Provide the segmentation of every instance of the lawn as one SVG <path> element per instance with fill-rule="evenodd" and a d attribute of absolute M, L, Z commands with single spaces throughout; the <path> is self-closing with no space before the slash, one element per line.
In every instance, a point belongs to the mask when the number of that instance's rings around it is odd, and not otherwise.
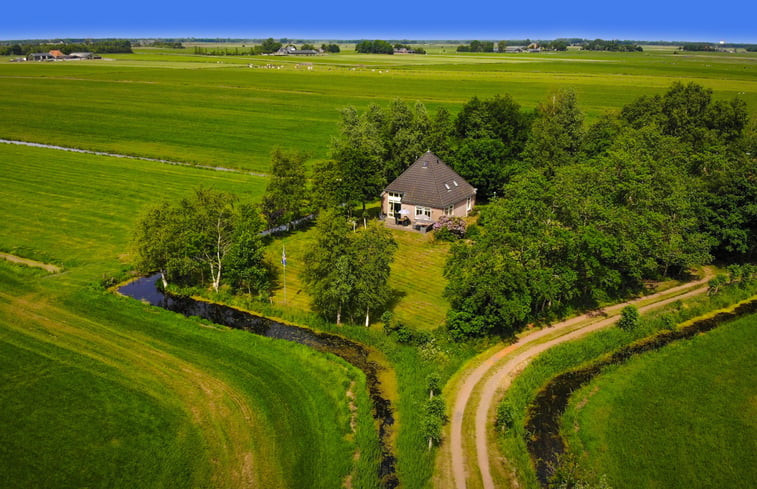
<path fill-rule="evenodd" d="M 532 108 L 556 88 L 571 87 L 577 91 L 579 103 L 590 121 L 607 110 L 617 109 L 639 96 L 663 92 L 675 80 L 693 80 L 714 90 L 716 97 L 742 96 L 757 115 L 757 56 L 746 54 L 714 56 L 674 55 L 667 52 L 633 54 L 568 52 L 519 55 L 444 54 L 423 56 L 389 56 L 344 54 L 303 59 L 290 57 L 203 57 L 181 52 L 145 50 L 132 55 L 114 55 L 115 60 L 80 63 L 0 63 L 0 138 L 23 140 L 268 172 L 270 150 L 277 145 L 308 151 L 314 159 L 327 158 L 330 139 L 336 132 L 340 108 L 350 105 L 363 109 L 372 103 L 386 104 L 394 98 L 423 102 L 433 110 L 443 105 L 454 113 L 472 96 L 486 97 L 509 92 L 523 107 Z M 311 71 L 297 65 L 302 62 L 313 63 Z M 282 69 L 260 68 L 270 63 Z"/>
<path fill-rule="evenodd" d="M 734 321 L 705 334 L 669 345 L 658 351 L 635 357 L 626 363 L 597 377 L 574 395 L 563 421 L 572 451 L 586 455 L 585 464 L 595 475 L 605 474 L 612 488 L 664 487 L 669 488 L 708 488 L 712 487 L 751 488 L 757 486 L 757 407 L 754 391 L 757 379 L 757 314 Z"/>
<path fill-rule="evenodd" d="M 443 296 L 446 280 L 442 275 L 449 248 L 449 243 L 433 241 L 433 235 L 401 230 L 391 230 L 398 245 L 398 249 L 391 267 L 390 286 L 394 289 L 398 301 L 392 310 L 396 319 L 413 329 L 431 330 L 441 326 L 444 322 L 449 305 Z M 272 298 L 274 304 L 309 312 L 311 299 L 300 280 L 305 264 L 304 256 L 315 241 L 315 227 L 305 231 L 299 232 L 274 240 L 269 246 L 266 253 L 270 263 L 274 264 L 279 279 Z M 286 275 L 286 296 L 284 289 L 284 271 L 281 262 L 282 249 L 286 249 L 287 260 Z"/>

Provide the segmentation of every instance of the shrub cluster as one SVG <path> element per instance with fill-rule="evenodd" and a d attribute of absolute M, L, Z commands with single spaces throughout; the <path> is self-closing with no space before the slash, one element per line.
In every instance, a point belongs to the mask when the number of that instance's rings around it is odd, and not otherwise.
<path fill-rule="evenodd" d="M 438 221 L 433 224 L 434 237 L 438 240 L 451 241 L 465 237 L 467 224 L 461 217 L 441 216 Z"/>

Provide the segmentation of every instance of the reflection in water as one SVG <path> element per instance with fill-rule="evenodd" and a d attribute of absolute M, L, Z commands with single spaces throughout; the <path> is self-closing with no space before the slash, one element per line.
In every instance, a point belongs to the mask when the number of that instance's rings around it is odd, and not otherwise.
<path fill-rule="evenodd" d="M 379 437 L 382 453 L 379 475 L 384 488 L 393 489 L 399 485 L 395 470 L 395 459 L 388 444 L 389 427 L 393 426 L 394 420 L 391 404 L 383 395 L 377 373 L 383 367 L 368 359 L 369 352 L 364 346 L 336 335 L 314 332 L 308 329 L 278 322 L 229 307 L 165 293 L 158 289 L 157 284 L 160 279 L 160 273 L 127 284 L 117 289 L 119 293 L 186 316 L 197 316 L 218 324 L 268 337 L 290 341 L 306 345 L 319 351 L 331 353 L 340 357 L 364 372 L 373 404 L 373 415 L 379 426 Z"/>

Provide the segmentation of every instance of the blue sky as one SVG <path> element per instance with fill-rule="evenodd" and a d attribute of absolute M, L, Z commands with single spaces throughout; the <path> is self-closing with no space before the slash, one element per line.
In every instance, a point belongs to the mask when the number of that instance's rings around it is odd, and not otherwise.
<path fill-rule="evenodd" d="M 229 0 L 222 2 L 177 2 L 134 0 L 116 2 L 84 0 L 69 3 L 41 0 L 32 4 L 10 1 L 0 12 L 0 39 L 72 37 L 228 37 L 243 38 L 278 37 L 328 39 L 381 38 L 403 39 L 498 39 L 576 37 L 613 39 L 717 41 L 757 43 L 757 2 L 745 0 L 700 3 L 696 0 L 672 2 L 664 0 L 599 1 L 595 0 L 466 2 L 447 3 L 442 1 L 368 2 L 338 0 L 333 2 Z"/>

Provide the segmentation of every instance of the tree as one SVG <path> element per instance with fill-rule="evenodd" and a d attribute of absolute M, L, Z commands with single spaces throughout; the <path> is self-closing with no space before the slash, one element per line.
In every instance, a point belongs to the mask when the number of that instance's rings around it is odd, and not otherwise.
<path fill-rule="evenodd" d="M 353 318 L 358 315 L 365 314 L 365 325 L 369 327 L 371 311 L 381 311 L 386 305 L 390 297 L 388 282 L 390 267 L 397 246 L 389 231 L 375 221 L 365 228 L 352 232 L 346 218 L 336 210 L 324 210 L 319 217 L 316 226 L 317 240 L 306 256 L 306 264 L 302 279 L 308 287 L 313 303 L 314 308 L 327 318 L 335 318 L 338 325 L 344 315 Z"/>
<path fill-rule="evenodd" d="M 168 285 L 168 281 L 187 273 L 189 266 L 184 247 L 182 217 L 177 208 L 173 207 L 168 202 L 164 202 L 148 209 L 138 220 L 133 240 L 136 269 L 143 272 L 159 271 L 164 287 Z"/>
<path fill-rule="evenodd" d="M 174 204 L 165 202 L 152 207 L 138 220 L 134 238 L 134 245 L 137 269 L 144 272 L 160 271 L 166 286 L 169 279 L 192 284 L 204 284 L 207 277 L 214 290 L 218 291 L 224 278 L 224 272 L 229 265 L 232 269 L 233 285 L 253 290 L 253 285 L 257 285 L 258 291 L 267 286 L 266 280 L 251 281 L 254 276 L 262 277 L 266 275 L 257 235 L 260 227 L 256 212 L 248 206 L 240 206 L 235 196 L 223 192 L 200 188 L 190 197 L 185 198 Z"/>
<path fill-rule="evenodd" d="M 305 162 L 307 158 L 305 154 L 293 151 L 288 151 L 277 148 L 272 151 L 271 160 L 271 169 L 272 175 L 262 199 L 262 209 L 269 226 L 273 227 L 291 222 L 297 218 L 303 216 L 306 212 L 308 201 L 308 194 L 306 184 Z"/>
<path fill-rule="evenodd" d="M 581 146 L 583 116 L 577 106 L 575 93 L 570 90 L 560 90 L 548 97 L 547 101 L 540 104 L 537 109 L 537 117 L 532 126 L 530 135 L 523 152 L 524 159 L 534 167 L 543 168 L 549 174 L 553 173 L 556 168 L 573 162 Z"/>
<path fill-rule="evenodd" d="M 375 124 L 371 123 L 367 117 L 360 117 L 354 108 L 350 107 L 343 110 L 339 136 L 332 139 L 331 156 L 337 163 L 342 182 L 341 187 L 345 194 L 346 202 L 360 202 L 365 210 L 365 203 L 375 198 L 385 183 L 382 166 L 384 151 L 381 136 Z"/>
<path fill-rule="evenodd" d="M 454 156 L 453 165 L 454 169 L 473 186 L 477 188 L 477 198 L 488 200 L 501 191 L 503 186 L 515 172 L 517 168 L 513 162 L 508 165 L 507 150 L 504 144 L 498 139 L 467 139 L 458 149 Z"/>
<path fill-rule="evenodd" d="M 635 306 L 629 305 L 624 307 L 621 311 L 620 317 L 616 325 L 621 329 L 625 331 L 630 331 L 636 328 L 640 321 L 640 317 L 638 309 Z"/>
<path fill-rule="evenodd" d="M 337 324 L 341 324 L 342 313 L 351 314 L 351 297 L 354 287 L 355 279 L 354 260 L 351 253 L 348 235 L 350 228 L 346 218 L 336 209 L 326 209 L 321 212 L 316 223 L 316 240 L 305 256 L 305 266 L 302 277 L 312 299 L 314 309 L 327 318 L 335 318 Z"/>
<path fill-rule="evenodd" d="M 282 46 L 282 42 L 277 42 L 272 38 L 268 38 L 261 44 L 260 48 L 262 53 L 273 53 L 279 50 Z"/>
<path fill-rule="evenodd" d="M 258 207 L 247 204 L 239 206 L 233 239 L 233 244 L 226 257 L 226 276 L 233 289 L 237 291 L 243 291 L 250 295 L 254 293 L 263 294 L 271 289 L 271 270 L 265 260 L 263 239 L 260 234 L 264 226 Z"/>
<path fill-rule="evenodd" d="M 372 221 L 367 227 L 352 234 L 351 239 L 352 256 L 354 256 L 356 275 L 354 291 L 354 302 L 358 310 L 365 311 L 365 327 L 370 326 L 370 311 L 381 311 L 390 300 L 391 290 L 389 286 L 390 266 L 393 260 L 397 245 L 390 231 L 378 221 Z"/>

